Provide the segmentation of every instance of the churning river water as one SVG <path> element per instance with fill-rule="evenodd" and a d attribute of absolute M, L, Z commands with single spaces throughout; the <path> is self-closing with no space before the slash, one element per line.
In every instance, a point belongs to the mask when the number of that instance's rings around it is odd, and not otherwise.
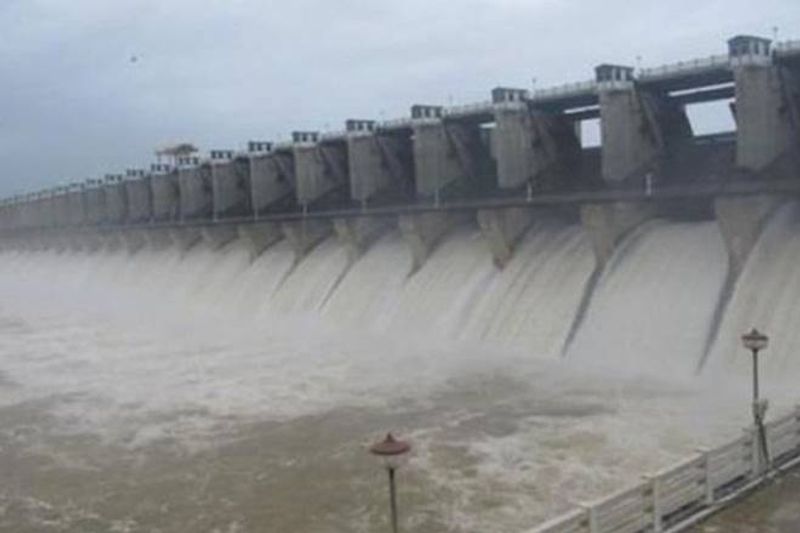
<path fill-rule="evenodd" d="M 522 532 L 563 510 L 615 490 L 694 451 L 736 435 L 749 418 L 748 356 L 737 346 L 739 333 L 755 324 L 774 339 L 765 362 L 765 389 L 777 413 L 792 400 L 792 380 L 798 373 L 800 270 L 800 212 L 791 204 L 775 214 L 732 293 L 724 296 L 728 257 L 715 224 L 653 221 L 629 236 L 604 272 L 595 274 L 591 245 L 579 226 L 553 219 L 540 221 L 527 234 L 510 265 L 497 271 L 477 229 L 466 225 L 449 235 L 420 270 L 410 276 L 411 258 L 399 234 L 389 232 L 354 263 L 334 238 L 324 242 L 295 266 L 289 245 L 281 242 L 254 260 L 238 242 L 216 251 L 199 245 L 184 253 L 174 250 L 75 252 L 6 252 L 0 255 L 0 532 L 370 532 L 387 530 L 386 473 L 368 456 L 367 446 L 391 429 L 415 445 L 410 462 L 399 474 L 401 522 L 406 532 Z"/>

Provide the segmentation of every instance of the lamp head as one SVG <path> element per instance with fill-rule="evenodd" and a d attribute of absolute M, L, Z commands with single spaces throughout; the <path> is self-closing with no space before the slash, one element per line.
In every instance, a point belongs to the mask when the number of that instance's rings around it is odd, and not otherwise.
<path fill-rule="evenodd" d="M 751 351 L 759 351 L 765 349 L 768 345 L 768 336 L 759 332 L 757 329 L 753 328 L 749 333 L 742 335 L 742 341 L 745 348 Z"/>
<path fill-rule="evenodd" d="M 411 445 L 407 442 L 395 438 L 392 433 L 388 433 L 383 440 L 374 444 L 370 448 L 370 453 L 381 460 L 387 468 L 396 469 L 402 466 L 406 455 L 411 449 Z"/>

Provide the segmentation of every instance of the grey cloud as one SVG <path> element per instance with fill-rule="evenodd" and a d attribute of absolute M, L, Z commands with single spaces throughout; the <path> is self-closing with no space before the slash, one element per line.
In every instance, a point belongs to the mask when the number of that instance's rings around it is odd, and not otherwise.
<path fill-rule="evenodd" d="M 194 141 L 205 148 L 242 145 L 248 138 L 285 138 L 292 129 L 338 128 L 347 117 L 402 116 L 413 102 L 466 102 L 485 99 L 494 85 L 529 86 L 534 75 L 541 86 L 591 78 L 593 65 L 603 61 L 634 63 L 638 54 L 650 65 L 724 51 L 724 39 L 737 32 L 768 34 L 775 23 L 787 33 L 800 25 L 796 0 L 764 0 L 756 6 L 743 0 L 686 1 L 470 0 L 433 1 L 321 0 L 269 1 L 247 0 L 114 0 L 6 0 L 0 8 L 0 31 L 5 43 L 0 49 L 0 157 L 3 163 L 0 194 L 40 187 L 67 179 L 81 179 L 150 161 L 155 145 L 174 140 Z"/>

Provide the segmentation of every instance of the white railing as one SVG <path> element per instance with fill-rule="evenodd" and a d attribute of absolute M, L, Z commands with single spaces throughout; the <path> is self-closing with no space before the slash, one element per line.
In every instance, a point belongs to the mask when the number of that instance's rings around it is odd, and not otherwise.
<path fill-rule="evenodd" d="M 590 94 L 596 92 L 597 88 L 597 82 L 591 79 L 590 81 L 571 83 L 548 88 L 538 89 L 533 92 L 531 100 L 535 101 L 548 100 L 550 99 L 583 94 Z"/>
<path fill-rule="evenodd" d="M 789 40 L 776 43 L 774 47 L 776 52 L 779 54 L 785 54 L 800 53 L 800 40 Z"/>
<path fill-rule="evenodd" d="M 730 65 L 730 56 L 726 54 L 724 55 L 717 55 L 669 64 L 657 67 L 647 68 L 642 69 L 638 72 L 637 79 L 643 80 L 654 79 L 692 73 L 721 68 L 728 68 Z"/>
<path fill-rule="evenodd" d="M 643 482 L 597 501 L 579 507 L 526 533 L 626 533 L 678 531 L 715 508 L 733 500 L 734 496 L 770 474 L 760 465 L 757 434 L 749 427 L 742 436 L 714 449 L 700 451 L 695 455 L 673 466 L 646 477 Z M 800 405 L 791 412 L 766 424 L 767 447 L 770 455 L 772 469 L 800 462 Z"/>
<path fill-rule="evenodd" d="M 384 129 L 397 129 L 411 126 L 412 120 L 410 117 L 404 117 L 400 118 L 386 120 L 379 123 L 378 127 Z"/>
<path fill-rule="evenodd" d="M 445 108 L 442 113 L 446 116 L 459 116 L 492 112 L 494 108 L 494 104 L 490 101 L 484 101 L 482 102 L 453 106 Z"/>

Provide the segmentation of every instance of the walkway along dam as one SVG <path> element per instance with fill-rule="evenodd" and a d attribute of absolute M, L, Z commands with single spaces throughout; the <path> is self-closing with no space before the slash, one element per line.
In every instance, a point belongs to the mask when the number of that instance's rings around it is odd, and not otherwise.
<path fill-rule="evenodd" d="M 17 531 L 54 515 L 75 532 L 90 514 L 101 531 L 131 523 L 147 531 L 184 524 L 196 531 L 376 531 L 384 526 L 384 502 L 361 458 L 363 441 L 388 425 L 410 435 L 418 454 L 400 486 L 407 529 L 420 532 L 521 531 L 615 490 L 690 453 L 698 445 L 716 446 L 736 436 L 747 419 L 748 354 L 739 347 L 739 335 L 755 325 L 773 338 L 764 363 L 765 392 L 778 406 L 795 401 L 800 364 L 800 271 L 800 40 L 777 43 L 751 35 L 729 39 L 726 53 L 653 68 L 600 64 L 590 81 L 532 91 L 498 86 L 487 102 L 451 107 L 414 104 L 408 117 L 386 121 L 348 119 L 342 132 L 295 131 L 290 142 L 250 141 L 243 152 L 217 148 L 202 158 L 190 153 L 143 168 L 7 199 L 0 206 L 0 345 L 11 355 L 0 360 L 0 427 L 19 428 L 0 436 L 0 472 L 18 492 L 0 493 L 0 502 L 15 510 Z M 694 132 L 687 108 L 720 101 L 727 103 L 736 130 L 706 136 Z M 592 147 L 581 138 L 582 123 L 600 120 L 601 143 Z M 59 495 L 52 472 L 62 480 L 94 480 Z M 49 460 L 17 468 L 26 455 L 49 451 Z M 62 435 L 44 424 L 40 409 L 64 425 Z M 187 461 L 178 442 L 203 460 Z"/>

